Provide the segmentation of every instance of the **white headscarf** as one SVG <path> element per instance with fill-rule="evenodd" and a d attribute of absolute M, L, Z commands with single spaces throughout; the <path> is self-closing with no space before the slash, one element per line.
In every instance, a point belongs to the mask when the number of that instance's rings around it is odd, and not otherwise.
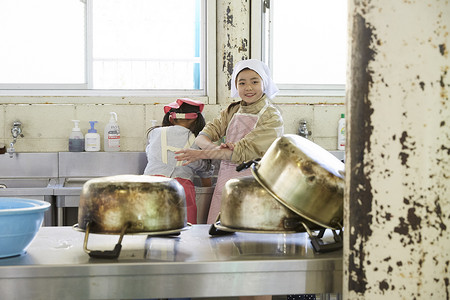
<path fill-rule="evenodd" d="M 272 99 L 279 91 L 272 79 L 270 70 L 267 65 L 263 62 L 259 60 L 253 59 L 249 59 L 247 60 L 239 61 L 235 66 L 232 74 L 231 91 L 231 97 L 238 97 L 239 95 L 236 86 L 236 77 L 243 69 L 248 68 L 256 72 L 262 78 L 263 82 L 263 91 L 269 99 Z"/>

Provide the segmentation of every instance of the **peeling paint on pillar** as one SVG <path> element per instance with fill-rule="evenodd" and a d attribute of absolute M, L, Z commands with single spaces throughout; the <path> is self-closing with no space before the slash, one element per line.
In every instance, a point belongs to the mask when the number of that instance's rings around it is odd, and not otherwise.
<path fill-rule="evenodd" d="M 352 177 L 350 188 L 348 192 L 351 198 L 355 200 L 350 203 L 349 212 L 353 217 L 350 226 L 350 249 L 356 249 L 350 254 L 349 267 L 349 290 L 364 294 L 366 288 L 367 282 L 364 269 L 365 243 L 372 234 L 370 227 L 364 225 L 372 222 L 372 190 L 368 175 L 365 170 L 366 168 L 364 156 L 365 150 L 370 151 L 370 138 L 373 128 L 371 121 L 371 115 L 373 112 L 368 96 L 370 88 L 373 83 L 369 66 L 369 62 L 373 60 L 376 53 L 373 49 L 374 29 L 366 22 L 362 16 L 358 14 L 354 19 L 353 27 L 354 31 L 353 52 L 357 52 L 359 56 L 354 56 L 352 63 L 352 73 L 355 79 L 352 84 L 353 88 L 353 99 L 359 100 L 351 104 L 351 127 L 356 128 L 361 128 L 356 132 L 352 131 L 351 144 L 351 170 L 356 176 Z M 363 99 L 364 105 L 360 105 L 360 99 Z"/>
<path fill-rule="evenodd" d="M 222 45 L 218 45 L 218 49 L 221 49 L 219 61 L 222 60 L 222 69 L 224 78 L 218 78 L 220 82 L 224 82 L 225 86 L 221 87 L 219 83 L 219 93 L 229 91 L 231 87 L 231 77 L 234 66 L 236 62 L 244 59 L 248 59 L 249 55 L 249 51 L 248 42 L 250 34 L 249 30 L 250 26 L 249 7 L 249 2 L 244 0 L 239 1 L 223 1 L 220 7 L 223 7 L 223 17 L 222 21 L 223 25 L 217 34 L 223 34 Z"/>
<path fill-rule="evenodd" d="M 347 95 L 347 139 L 348 143 L 346 167 L 344 270 L 344 299 L 450 299 L 450 236 L 449 232 L 450 216 L 450 104 L 449 100 L 450 80 L 449 74 L 450 62 L 448 51 L 450 44 L 450 1 L 424 1 L 354 0 L 349 2 L 352 25 L 349 89 Z"/>

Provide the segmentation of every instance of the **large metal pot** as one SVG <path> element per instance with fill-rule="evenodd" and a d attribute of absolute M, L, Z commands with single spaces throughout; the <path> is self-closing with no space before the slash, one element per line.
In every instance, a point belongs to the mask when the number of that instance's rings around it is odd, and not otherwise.
<path fill-rule="evenodd" d="M 299 215 L 312 222 L 325 228 L 342 229 L 343 213 L 343 198 L 345 182 L 343 177 L 344 171 L 344 164 L 330 153 L 318 145 L 300 136 L 288 134 L 279 138 L 274 141 L 260 161 L 252 166 L 252 173 L 257 181 L 276 199 L 281 203 Z"/>
<path fill-rule="evenodd" d="M 257 182 L 253 176 L 248 176 L 230 180 L 226 183 L 222 193 L 220 219 L 220 223 L 215 225 L 220 229 L 227 231 L 262 232 L 279 232 L 283 233 L 290 232 L 304 232 L 305 229 L 302 223 L 306 223 L 312 228 L 317 228 L 318 226 L 309 222 L 279 202 L 272 196 Z"/>
<path fill-rule="evenodd" d="M 176 235 L 186 228 L 186 202 L 184 189 L 176 180 L 158 176 L 136 175 L 116 175 L 118 176 L 103 177 L 89 180 L 84 185 L 81 193 L 78 214 L 78 224 L 74 225 L 75 230 L 85 231 L 84 251 L 92 257 L 107 258 L 117 258 L 120 253 L 123 236 L 128 233 L 134 234 L 161 235 Z M 120 234 L 120 238 L 114 249 L 109 251 L 91 250 L 87 247 L 89 233 L 110 234 Z"/>
<path fill-rule="evenodd" d="M 125 225 L 127 233 L 156 232 L 179 229 L 186 227 L 186 203 L 184 189 L 176 180 L 158 176 L 136 175 L 119 175 L 92 179 L 85 183 L 81 192 L 78 213 L 78 227 L 84 231 L 90 223 L 90 233 L 105 233 L 116 234 L 121 233 Z"/>

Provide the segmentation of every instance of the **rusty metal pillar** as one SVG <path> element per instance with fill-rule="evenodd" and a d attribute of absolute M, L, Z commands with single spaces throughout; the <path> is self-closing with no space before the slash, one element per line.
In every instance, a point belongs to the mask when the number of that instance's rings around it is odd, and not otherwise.
<path fill-rule="evenodd" d="M 350 55 L 347 100 L 347 142 L 345 214 L 344 279 L 344 299 L 450 299 L 450 109 L 449 105 L 450 77 L 449 71 L 450 63 L 450 1 L 401 1 L 381 0 L 369 1 L 349 0 L 349 16 Z"/>

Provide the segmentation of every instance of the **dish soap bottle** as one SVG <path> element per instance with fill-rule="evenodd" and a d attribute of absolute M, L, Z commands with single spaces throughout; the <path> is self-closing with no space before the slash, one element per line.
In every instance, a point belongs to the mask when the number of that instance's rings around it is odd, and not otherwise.
<path fill-rule="evenodd" d="M 96 132 L 98 131 L 94 128 L 95 124 L 95 123 L 99 123 L 96 121 L 89 121 L 91 127 L 88 131 L 88 132 L 85 136 L 85 151 L 90 151 L 88 152 L 96 151 L 100 151 L 100 135 Z"/>
<path fill-rule="evenodd" d="M 79 120 L 72 120 L 74 123 L 74 127 L 69 137 L 69 151 L 72 152 L 83 152 L 85 148 L 85 140 L 83 135 L 79 127 Z"/>
<path fill-rule="evenodd" d="M 340 150 L 345 150 L 346 140 L 346 129 L 345 114 L 341 114 L 341 117 L 339 121 L 338 122 L 338 142 L 337 149 Z"/>
<path fill-rule="evenodd" d="M 120 131 L 119 126 L 117 122 L 117 114 L 114 112 L 110 112 L 111 117 L 110 118 L 109 123 L 105 126 L 104 133 L 104 151 L 120 151 Z"/>

